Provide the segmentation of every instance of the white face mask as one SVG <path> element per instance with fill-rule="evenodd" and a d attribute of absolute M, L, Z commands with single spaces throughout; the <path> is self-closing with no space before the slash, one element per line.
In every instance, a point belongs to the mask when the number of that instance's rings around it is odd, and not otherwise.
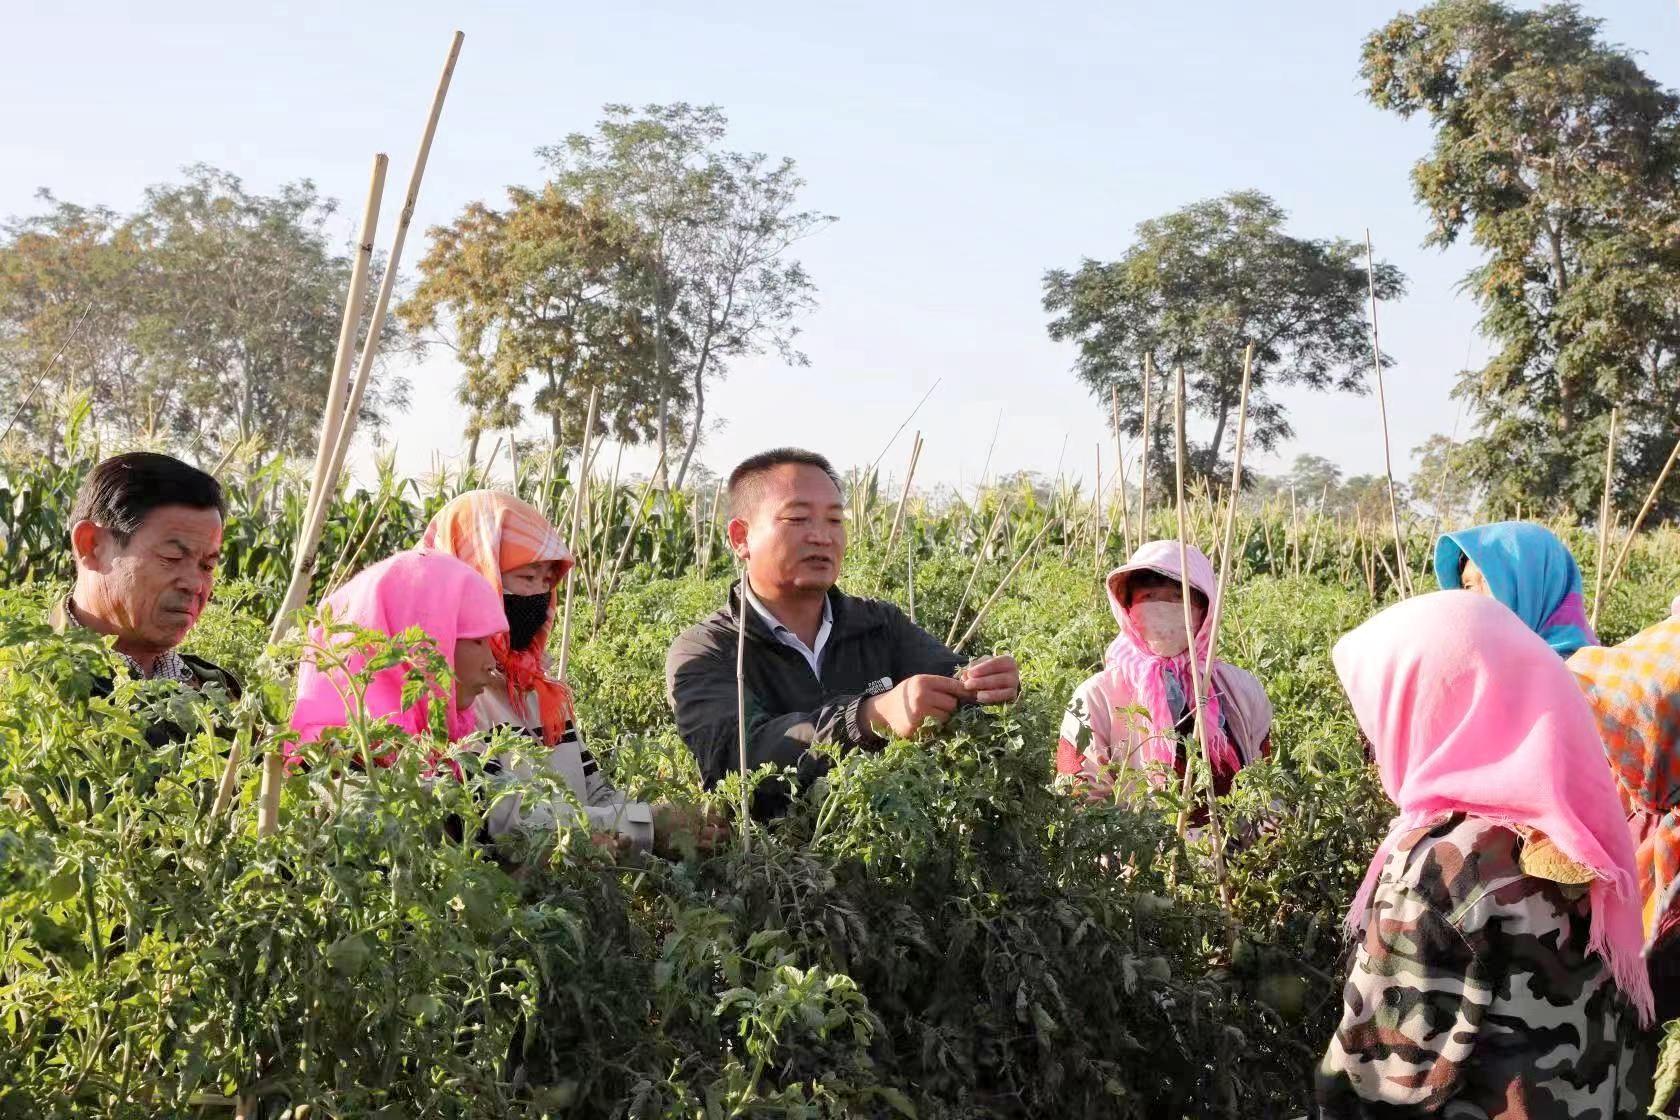
<path fill-rule="evenodd" d="M 1151 601 L 1134 604 L 1126 609 L 1133 626 L 1152 651 L 1159 656 L 1170 658 L 1179 656 L 1189 648 L 1190 642 L 1186 632 L 1185 611 L 1183 602 Z"/>

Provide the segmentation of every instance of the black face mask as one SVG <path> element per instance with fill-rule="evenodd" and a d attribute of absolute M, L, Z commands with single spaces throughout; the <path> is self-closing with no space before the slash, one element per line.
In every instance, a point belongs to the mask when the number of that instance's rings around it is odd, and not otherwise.
<path fill-rule="evenodd" d="M 528 648 L 538 633 L 548 621 L 551 607 L 551 593 L 524 596 L 504 593 L 503 598 L 505 612 L 510 626 L 509 638 L 510 648 L 520 652 Z"/>

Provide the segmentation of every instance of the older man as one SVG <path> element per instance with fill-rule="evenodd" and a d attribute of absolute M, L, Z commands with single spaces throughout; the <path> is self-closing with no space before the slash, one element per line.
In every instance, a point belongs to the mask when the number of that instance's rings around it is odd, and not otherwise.
<path fill-rule="evenodd" d="M 785 447 L 743 461 L 730 475 L 728 537 L 747 575 L 731 589 L 728 606 L 682 634 L 668 651 L 667 691 L 681 736 L 695 755 L 706 784 L 713 785 L 740 765 L 736 673 L 738 620 L 743 596 L 746 602 L 747 766 L 769 763 L 796 767 L 801 788 L 825 771 L 827 761 L 807 752 L 817 742 L 848 748 L 879 749 L 890 735 L 911 738 L 928 725 L 942 724 L 964 703 L 995 704 L 1014 702 L 1019 691 L 1019 670 L 1011 657 L 987 657 L 968 664 L 888 602 L 846 596 L 837 587 L 846 545 L 844 506 L 838 477 L 823 456 Z M 766 784 L 759 789 L 754 815 L 771 817 L 786 810 L 786 795 Z"/>
<path fill-rule="evenodd" d="M 52 624 L 61 631 L 76 625 L 115 638 L 114 648 L 137 678 L 170 680 L 197 689 L 215 683 L 237 697 L 240 686 L 230 673 L 206 660 L 177 651 L 210 599 L 222 545 L 224 502 L 221 487 L 212 476 L 170 456 L 135 451 L 99 462 L 83 483 L 70 518 L 70 541 L 77 571 L 71 594 L 53 611 Z M 154 738 L 169 739 L 171 729 L 159 728 Z"/>

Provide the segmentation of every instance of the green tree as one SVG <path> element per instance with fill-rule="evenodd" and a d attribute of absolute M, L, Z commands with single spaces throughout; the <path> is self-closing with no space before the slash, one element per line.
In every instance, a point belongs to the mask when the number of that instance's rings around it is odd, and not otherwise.
<path fill-rule="evenodd" d="M 1358 521 L 1384 527 L 1388 525 L 1390 517 L 1388 482 L 1385 475 L 1362 474 L 1348 477 L 1338 492 L 1332 495 L 1332 512 L 1339 512 L 1353 517 Z M 1403 515 L 1409 504 L 1410 496 L 1406 485 L 1397 481 L 1395 485 L 1395 498 Z"/>
<path fill-rule="evenodd" d="M 231 441 L 258 439 L 270 450 L 296 454 L 312 453 L 335 354 L 351 267 L 349 255 L 333 251 L 328 225 L 338 207 L 306 180 L 282 186 L 272 197 L 250 193 L 236 176 L 201 165 L 189 168 L 185 182 L 151 188 L 130 225 L 143 248 L 147 280 L 140 297 L 136 337 L 155 383 L 174 387 L 167 416 L 176 442 L 215 451 Z M 364 399 L 359 424 L 378 431 L 390 411 L 407 407 L 408 384 L 388 372 L 389 360 L 408 345 L 403 333 L 389 321 L 381 345 L 381 368 Z M 381 277 L 376 264 L 362 313 L 368 315 Z"/>
<path fill-rule="evenodd" d="M 1296 492 L 1298 502 L 1316 509 L 1324 502 L 1326 509 L 1334 509 L 1331 504 L 1342 487 L 1342 472 L 1340 467 L 1327 458 L 1310 453 L 1298 454 L 1284 482 L 1285 488 L 1293 487 Z"/>
<path fill-rule="evenodd" d="M 1147 358 L 1164 374 L 1153 388 L 1155 401 L 1170 400 L 1173 370 L 1182 367 L 1187 381 L 1187 411 L 1212 419 L 1214 429 L 1206 448 L 1190 447 L 1192 464 L 1199 473 L 1216 472 L 1227 435 L 1234 436 L 1245 346 L 1254 345 L 1248 424 L 1254 445 L 1266 451 L 1293 434 L 1285 412 L 1268 390 L 1281 384 L 1361 392 L 1371 364 L 1364 248 L 1348 240 L 1305 240 L 1285 233 L 1286 214 L 1272 199 L 1257 191 L 1242 191 L 1203 201 L 1138 225 L 1135 243 L 1115 262 L 1086 259 L 1076 270 L 1048 270 L 1042 283 L 1051 339 L 1078 343 L 1075 371 L 1105 406 L 1118 388 L 1121 426 L 1130 436 L 1142 433 L 1143 373 Z M 1151 454 L 1162 467 L 1171 465 L 1170 411 L 1162 410 L 1150 440 Z M 1394 266 L 1379 262 L 1374 272 L 1378 298 L 1391 299 L 1403 292 L 1403 276 Z"/>
<path fill-rule="evenodd" d="M 724 149 L 728 120 L 718 107 L 676 103 L 635 108 L 608 104 L 593 134 L 571 134 L 562 143 L 538 149 L 554 171 L 556 187 L 574 203 L 600 200 L 644 233 L 654 263 L 643 295 L 655 327 L 656 381 L 660 388 L 656 437 L 668 457 L 672 421 L 686 419 L 687 436 L 674 484 L 681 486 L 704 430 L 707 385 L 723 375 L 733 359 L 770 350 L 795 367 L 809 362 L 794 345 L 799 317 L 815 306 L 815 287 L 802 264 L 788 255 L 795 243 L 833 221 L 831 216 L 797 207 L 803 183 L 792 160 Z"/>
<path fill-rule="evenodd" d="M 1627 52 L 1602 41 L 1599 24 L 1570 3 L 1523 11 L 1492 0 L 1444 0 L 1398 17 L 1366 38 L 1361 69 L 1371 101 L 1406 118 L 1422 114 L 1435 129 L 1434 147 L 1413 169 L 1414 191 L 1434 222 L 1426 244 L 1445 247 L 1467 233 L 1486 258 L 1465 280 L 1484 310 L 1483 329 L 1499 346 L 1485 368 L 1465 372 L 1457 391 L 1469 402 L 1480 433 L 1469 445 L 1473 473 L 1488 486 L 1490 507 L 1502 513 L 1544 495 L 1580 517 L 1596 516 L 1601 480 L 1603 436 L 1594 437 L 1612 405 L 1622 406 L 1628 469 L 1648 479 L 1675 436 L 1670 418 L 1680 400 L 1680 238 L 1675 237 L 1680 160 L 1680 101 L 1643 72 Z"/>
<path fill-rule="evenodd" d="M 643 237 L 598 203 L 575 206 L 551 186 L 539 192 L 510 188 L 508 209 L 499 211 L 474 202 L 451 225 L 431 230 L 432 246 L 420 265 L 421 280 L 412 296 L 398 308 L 398 315 L 413 331 L 429 331 L 455 352 L 464 369 L 459 398 L 469 409 L 468 434 L 473 452 L 484 429 L 518 427 L 524 411 L 516 396 L 533 378 L 537 385 L 532 410 L 547 418 L 555 447 L 580 445 L 590 390 L 601 390 L 598 429 L 632 441 L 649 438 L 659 397 L 650 318 L 641 300 L 651 263 Z"/>
<path fill-rule="evenodd" d="M 156 414 L 156 386 L 140 386 L 142 362 L 134 341 L 136 293 L 142 263 L 139 247 L 121 216 L 106 208 L 88 208 L 61 201 L 45 190 L 37 196 L 49 207 L 44 213 L 6 223 L 0 241 L 0 398 L 7 402 L 0 423 L 6 442 L 20 451 L 35 453 L 55 448 L 58 405 L 68 394 L 85 393 L 89 404 L 122 436 L 138 434 Z"/>
<path fill-rule="evenodd" d="M 1484 496 L 1476 478 L 1476 461 L 1468 444 L 1436 433 L 1412 451 L 1418 465 L 1412 479 L 1413 494 L 1438 524 L 1454 525 L 1471 516 Z"/>
<path fill-rule="evenodd" d="M 20 404 L 17 430 L 27 447 L 52 443 L 52 409 L 46 405 L 52 389 L 86 392 L 98 434 L 213 458 L 238 441 L 258 441 L 271 452 L 307 452 L 313 449 L 348 286 L 350 259 L 332 248 L 327 227 L 337 207 L 306 181 L 283 186 L 273 197 L 249 193 L 237 177 L 202 165 L 186 169 L 184 181 L 152 187 L 134 215 L 64 203 L 44 193 L 48 211 L 9 223 L 0 242 L 0 390 Z M 406 404 L 406 383 L 381 371 L 364 401 L 362 423 L 376 429 L 391 411 Z M 382 351 L 400 350 L 403 335 L 390 326 Z"/>

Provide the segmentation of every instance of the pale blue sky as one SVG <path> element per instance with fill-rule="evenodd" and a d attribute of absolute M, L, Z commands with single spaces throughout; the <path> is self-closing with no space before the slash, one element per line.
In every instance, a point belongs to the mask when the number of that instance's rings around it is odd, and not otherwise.
<path fill-rule="evenodd" d="M 1359 237 L 1369 225 L 1379 253 L 1408 273 L 1410 294 L 1381 311 L 1397 466 L 1409 473 L 1411 448 L 1456 421 L 1447 390 L 1472 341 L 1475 307 L 1454 289 L 1474 255 L 1422 250 L 1426 224 L 1411 195 L 1407 171 L 1429 144 L 1427 127 L 1378 113 L 1359 96 L 1358 43 L 1401 5 L 1367 0 L 1169 3 L 761 3 L 480 4 L 395 3 L 10 4 L 0 85 L 0 215 L 31 212 L 37 186 L 78 202 L 132 207 L 143 188 L 201 160 L 240 174 L 254 190 L 304 176 L 344 202 L 343 236 L 350 238 L 374 150 L 392 156 L 381 248 L 386 247 L 428 99 L 453 28 L 467 37 L 423 187 L 416 229 L 448 219 L 470 200 L 500 201 L 505 185 L 540 181 L 535 147 L 594 124 L 602 102 L 715 101 L 730 114 L 734 145 L 795 157 L 809 183 L 807 202 L 841 219 L 800 249 L 821 293 L 802 340 L 812 367 L 794 371 L 771 359 L 742 362 L 711 396 L 711 415 L 727 422 L 709 435 L 700 457 L 716 470 L 771 443 L 804 442 L 846 465 L 870 459 L 936 378 L 944 380 L 915 423 L 927 440 L 918 482 L 975 482 L 1000 411 L 996 466 L 1054 471 L 1065 436 L 1069 471 L 1085 474 L 1104 431 L 1100 409 L 1072 378 L 1070 348 L 1048 341 L 1039 304 L 1042 270 L 1122 253 L 1137 221 L 1230 189 L 1258 187 L 1287 207 L 1298 235 Z M 1297 439 L 1281 451 L 1327 454 L 1352 473 L 1382 469 L 1375 397 L 1289 394 Z M 402 464 L 414 470 L 461 448 L 452 364 L 441 358 L 411 371 L 417 406 L 396 428 Z M 1585 6 L 1661 80 L 1680 86 L 1680 16 L 1671 0 L 1595 0 Z M 406 274 L 426 245 L 411 236 Z M 907 440 L 886 461 L 899 470 Z"/>

